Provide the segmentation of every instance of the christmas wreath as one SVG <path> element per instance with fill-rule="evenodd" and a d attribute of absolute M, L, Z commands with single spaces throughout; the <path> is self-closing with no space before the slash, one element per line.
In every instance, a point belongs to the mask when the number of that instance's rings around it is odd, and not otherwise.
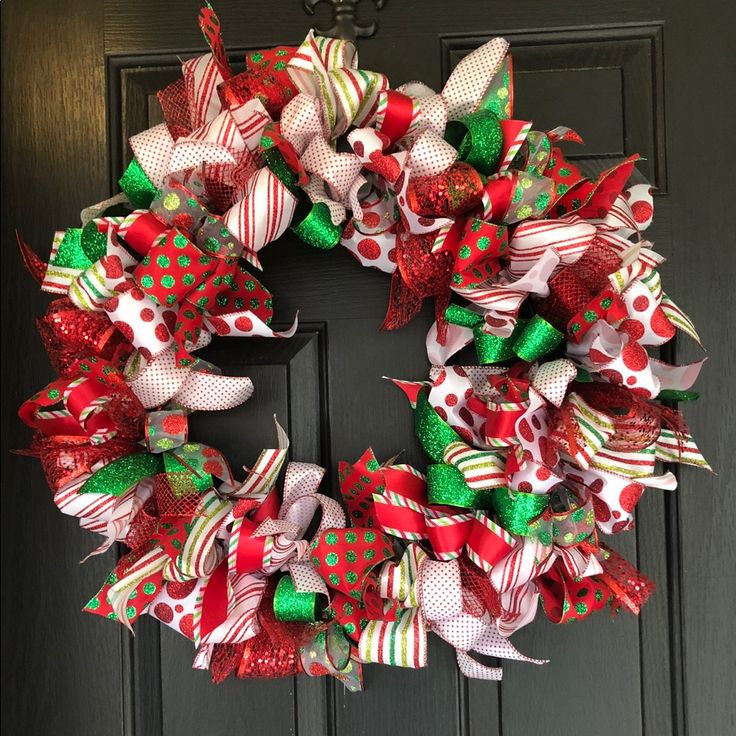
<path fill-rule="evenodd" d="M 675 488 L 673 473 L 656 474 L 655 464 L 679 462 L 708 468 L 674 403 L 698 397 L 691 389 L 703 362 L 674 367 L 648 354 L 681 330 L 698 341 L 693 325 L 662 289 L 658 267 L 664 260 L 642 234 L 652 220 L 652 193 L 645 183 L 625 188 L 638 157 L 633 156 L 590 179 L 563 155 L 560 141 L 583 142 L 567 127 L 543 132 L 513 117 L 512 63 L 506 41 L 496 37 L 460 61 L 439 94 L 417 81 L 392 89 L 384 74 L 361 70 L 353 44 L 309 33 L 303 44 L 248 53 L 246 71 L 233 74 L 222 44 L 218 19 L 208 5 L 199 20 L 211 52 L 183 62 L 182 77 L 158 94 L 166 122 L 132 137 L 133 159 L 120 180 L 122 194 L 82 211 L 82 225 L 56 234 L 47 264 L 20 241 L 24 262 L 45 291 L 59 295 L 36 324 L 58 378 L 24 403 L 19 416 L 36 431 L 28 453 L 39 458 L 58 508 L 104 538 L 95 555 L 121 541 L 128 549 L 84 610 L 131 626 L 141 614 L 150 614 L 194 641 L 196 668 L 211 669 L 212 679 L 331 674 L 351 689 L 361 689 L 363 662 L 416 668 L 426 665 L 429 630 L 453 645 L 463 674 L 499 680 L 502 671 L 478 661 L 473 653 L 540 663 L 517 652 L 508 638 L 541 610 L 555 624 L 579 620 L 607 606 L 638 613 L 654 585 L 602 540 L 632 527 L 635 507 L 645 487 Z M 338 468 L 344 505 L 318 491 L 324 470 L 316 465 L 287 461 L 288 437 L 276 423 L 277 448 L 264 450 L 240 481 L 219 450 L 188 438 L 187 417 L 193 411 L 223 411 L 248 400 L 254 388 L 249 378 L 226 376 L 196 353 L 216 336 L 289 338 L 295 330 L 272 331 L 272 296 L 256 277 L 260 250 L 289 229 L 312 248 L 347 247 L 361 263 L 392 275 L 384 329 L 401 328 L 433 296 L 436 318 L 427 338 L 430 375 L 423 381 L 393 380 L 411 402 L 418 438 L 432 462 L 424 471 L 366 454 Z M 473 343 L 479 364 L 447 366 L 453 355 Z"/>

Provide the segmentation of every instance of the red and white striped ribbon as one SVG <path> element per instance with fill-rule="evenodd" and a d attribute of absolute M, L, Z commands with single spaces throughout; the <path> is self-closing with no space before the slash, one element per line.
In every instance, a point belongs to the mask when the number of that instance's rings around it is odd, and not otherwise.
<path fill-rule="evenodd" d="M 211 121 L 221 111 L 221 104 L 216 88 L 224 81 L 214 57 L 211 53 L 189 59 L 182 64 L 182 69 L 190 110 L 190 127 L 194 130 Z"/>
<path fill-rule="evenodd" d="M 256 253 L 267 244 L 279 238 L 290 224 L 296 208 L 297 199 L 269 169 L 263 167 L 247 183 L 247 194 L 223 216 L 224 224 L 244 246 L 246 250 Z"/>
<path fill-rule="evenodd" d="M 202 602 L 206 591 L 203 589 L 195 605 L 194 624 L 194 641 L 197 648 L 217 643 L 239 643 L 253 637 L 260 630 L 256 615 L 261 602 L 266 584 L 266 578 L 258 575 L 250 574 L 228 576 L 227 583 L 227 617 L 215 628 L 204 635 L 201 634 Z"/>
<path fill-rule="evenodd" d="M 523 222 L 517 227 L 509 245 L 509 260 L 508 273 L 511 278 L 516 279 L 520 278 L 532 268 L 546 251 L 553 248 L 559 256 L 561 265 L 569 265 L 575 263 L 591 244 L 596 234 L 596 228 L 575 214 L 558 220 L 531 220 Z"/>

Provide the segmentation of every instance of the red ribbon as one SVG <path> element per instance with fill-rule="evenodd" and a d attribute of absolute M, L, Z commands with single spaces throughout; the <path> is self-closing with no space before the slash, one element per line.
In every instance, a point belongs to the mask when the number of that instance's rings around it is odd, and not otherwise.
<path fill-rule="evenodd" d="M 227 560 L 223 560 L 212 574 L 203 592 L 202 607 L 200 626 L 200 634 L 203 638 L 226 620 L 228 612 L 228 600 L 227 579 L 228 573 Z"/>
<path fill-rule="evenodd" d="M 405 136 L 408 131 L 412 121 L 413 115 L 413 102 L 411 98 L 401 93 L 394 90 L 388 90 L 386 93 L 386 108 L 384 118 L 380 128 L 381 132 L 389 138 L 392 144 L 393 143 Z"/>

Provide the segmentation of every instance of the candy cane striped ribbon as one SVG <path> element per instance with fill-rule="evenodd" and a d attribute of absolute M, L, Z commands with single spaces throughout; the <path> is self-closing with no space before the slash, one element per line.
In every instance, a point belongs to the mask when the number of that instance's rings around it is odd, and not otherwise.
<path fill-rule="evenodd" d="M 497 562 L 511 551 L 515 543 L 515 538 L 492 520 L 489 515 L 481 511 L 476 511 L 466 545 L 466 550 L 469 558 L 479 567 L 486 572 L 490 571 Z"/>
<path fill-rule="evenodd" d="M 557 220 L 526 221 L 519 224 L 509 245 L 509 275 L 516 280 L 526 273 L 537 263 L 544 252 L 553 248 L 560 257 L 562 264 L 569 265 L 575 263 L 591 244 L 596 234 L 596 227 L 575 215 Z"/>
<path fill-rule="evenodd" d="M 214 55 L 210 53 L 189 59 L 182 64 L 182 69 L 189 106 L 191 129 L 195 130 L 215 118 L 221 109 L 221 103 L 216 89 L 224 80 L 220 72 Z"/>
<path fill-rule="evenodd" d="M 129 498 L 136 491 L 132 489 L 120 497 L 105 493 L 90 493 L 80 494 L 79 490 L 93 473 L 105 465 L 106 461 L 101 461 L 92 466 L 90 472 L 82 475 L 61 488 L 54 495 L 54 503 L 62 513 L 76 517 L 80 520 L 80 526 L 89 531 L 104 534 L 118 504 Z"/>
<path fill-rule="evenodd" d="M 519 540 L 509 554 L 495 564 L 488 575 L 494 588 L 500 595 L 502 613 L 496 622 L 501 636 L 508 636 L 531 621 L 536 614 L 539 594 L 533 580 L 550 568 L 556 558 L 551 553 L 552 548 L 546 548 L 537 539 L 526 537 Z"/>
<path fill-rule="evenodd" d="M 176 562 L 176 566 L 183 575 L 192 578 L 205 577 L 212 574 L 218 562 L 218 554 L 215 542 L 215 537 L 231 508 L 230 502 L 220 497 L 213 489 L 208 492 L 202 497 L 195 516 L 193 526 L 187 537 L 183 548 Z"/>
<path fill-rule="evenodd" d="M 290 224 L 296 208 L 297 199 L 268 168 L 262 168 L 248 181 L 248 193 L 225 214 L 223 219 L 225 225 L 246 248 L 242 256 L 258 267 L 258 259 L 253 255 L 267 244 L 279 238 Z"/>
<path fill-rule="evenodd" d="M 566 403 L 572 410 L 572 416 L 579 431 L 576 435 L 576 447 L 572 449 L 564 436 L 558 436 L 563 454 L 571 457 L 580 468 L 587 469 L 596 455 L 615 431 L 613 420 L 607 415 L 594 409 L 577 394 L 573 392 L 569 395 Z M 582 437 L 582 446 L 579 442 Z"/>
<path fill-rule="evenodd" d="M 375 512 L 382 529 L 387 533 L 400 538 L 415 541 L 427 538 L 425 523 L 425 507 L 417 502 L 398 493 L 391 491 L 387 491 L 383 494 L 372 494 L 375 505 Z"/>
<path fill-rule="evenodd" d="M 513 161 L 524 142 L 532 126 L 531 122 L 520 121 L 516 120 L 502 120 L 500 121 L 504 142 L 504 156 L 497 173 L 502 174 L 509 169 Z"/>
<path fill-rule="evenodd" d="M 195 604 L 193 627 L 194 631 L 194 642 L 196 647 L 217 643 L 238 643 L 253 637 L 259 629 L 256 616 L 266 585 L 266 578 L 251 574 L 227 576 L 225 593 L 227 597 L 226 613 L 222 621 L 214 628 L 202 634 L 202 608 L 207 596 L 207 586 L 203 590 Z"/>
<path fill-rule="evenodd" d="M 194 168 L 205 162 L 211 164 L 236 164 L 233 151 L 243 151 L 245 145 L 237 125 L 229 111 L 224 111 L 208 123 L 196 129 L 188 136 L 180 138 L 175 143 L 169 162 L 169 171 L 176 172 Z"/>
<path fill-rule="evenodd" d="M 675 462 L 700 467 L 712 471 L 711 467 L 705 459 L 691 436 L 688 434 L 684 437 L 679 438 L 670 430 L 664 429 L 661 433 L 656 443 L 656 459 L 663 462 Z"/>
<path fill-rule="evenodd" d="M 483 490 L 505 486 L 505 460 L 500 453 L 477 450 L 460 441 L 448 443 L 443 454 L 444 461 L 454 466 L 463 474 L 466 483 L 472 490 Z"/>
<path fill-rule="evenodd" d="M 161 579 L 164 567 L 168 564 L 169 558 L 162 548 L 156 546 L 127 569 L 123 577 L 110 588 L 107 594 L 107 599 L 121 623 L 132 632 L 132 628 L 127 611 L 129 595 L 140 585 L 148 579 L 152 582 Z"/>
<path fill-rule="evenodd" d="M 475 516 L 472 512 L 460 514 L 447 514 L 428 508 L 426 522 L 427 535 L 431 543 L 433 555 L 439 560 L 446 561 L 458 558 L 462 553 Z"/>

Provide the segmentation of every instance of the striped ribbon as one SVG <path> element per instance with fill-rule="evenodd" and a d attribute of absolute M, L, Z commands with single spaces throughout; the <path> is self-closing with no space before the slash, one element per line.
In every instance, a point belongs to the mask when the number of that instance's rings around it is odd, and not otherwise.
<path fill-rule="evenodd" d="M 595 457 L 615 431 L 613 420 L 606 414 L 594 409 L 577 394 L 573 392 L 569 394 L 563 407 L 563 411 L 573 424 L 574 441 L 571 443 L 567 433 L 559 428 L 555 428 L 552 433 L 552 437 L 564 456 L 571 458 L 581 469 L 587 469 Z"/>
<path fill-rule="evenodd" d="M 177 568 L 186 578 L 195 578 L 206 577 L 212 574 L 218 562 L 218 552 L 215 543 L 215 537 L 231 508 L 230 502 L 224 499 L 213 489 L 203 496 L 198 507 L 191 530 L 188 534 L 182 550 L 175 562 Z"/>
<path fill-rule="evenodd" d="M 662 462 L 673 463 L 673 462 L 701 467 L 712 472 L 712 468 L 702 455 L 692 437 L 688 433 L 685 437 L 677 436 L 671 430 L 663 429 L 655 445 L 655 453 L 656 459 Z"/>
<path fill-rule="evenodd" d="M 379 663 L 395 666 L 415 668 L 426 667 L 427 661 L 426 622 L 419 608 L 410 608 L 398 612 L 396 621 L 370 620 L 361 634 L 358 646 L 359 655 L 362 661 L 369 663 Z"/>
<path fill-rule="evenodd" d="M 518 279 L 530 270 L 546 251 L 553 248 L 560 258 L 560 262 L 565 265 L 573 264 L 580 258 L 590 245 L 596 235 L 596 227 L 575 214 L 556 220 L 529 220 L 521 223 L 516 229 L 510 242 L 508 271 L 511 278 Z"/>
<path fill-rule="evenodd" d="M 379 574 L 379 593 L 382 598 L 398 601 L 402 607 L 409 607 L 416 608 L 419 604 L 416 583 L 419 570 L 424 561 L 429 558 L 427 554 L 418 544 L 409 544 L 398 563 L 387 561 L 383 565 Z"/>
<path fill-rule="evenodd" d="M 388 88 L 388 80 L 385 75 L 358 69 L 357 51 L 351 42 L 316 35 L 311 30 L 287 65 L 289 75 L 295 85 L 301 92 L 321 99 L 326 120 L 331 131 L 330 136 L 336 138 L 341 135 L 352 125 L 359 127 L 370 125 L 374 118 L 380 93 Z"/>
<path fill-rule="evenodd" d="M 381 598 L 397 601 L 404 610 L 399 611 L 396 620 L 371 620 L 361 634 L 359 642 L 359 655 L 363 661 L 381 663 L 414 668 L 426 666 L 426 626 L 424 617 L 419 608 L 420 603 L 418 595 L 417 582 L 420 569 L 429 556 L 416 544 L 409 544 L 398 563 L 386 561 L 380 570 L 378 588 Z"/>
<path fill-rule="evenodd" d="M 248 574 L 229 576 L 222 574 L 212 576 L 195 603 L 194 616 L 194 642 L 196 647 L 206 647 L 211 644 L 220 643 L 234 644 L 245 641 L 255 635 L 259 628 L 256 615 L 261 603 L 267 582 L 264 577 Z M 217 570 L 224 570 L 224 564 Z"/>
<path fill-rule="evenodd" d="M 451 442 L 445 447 L 443 457 L 444 461 L 456 467 L 462 474 L 468 487 L 474 490 L 485 490 L 505 486 L 506 482 L 505 471 L 505 458 L 501 453 L 476 450 L 462 441 Z"/>
<path fill-rule="evenodd" d="M 141 594 L 146 593 L 145 587 L 148 582 L 152 589 L 149 594 L 151 601 L 157 592 L 163 579 L 163 571 L 169 560 L 165 552 L 159 547 L 155 547 L 143 556 L 127 569 L 122 577 L 110 587 L 107 593 L 107 600 L 111 606 L 118 620 L 132 632 L 132 628 L 128 608 L 128 603 L 130 596 L 137 588 L 141 588 Z"/>
<path fill-rule="evenodd" d="M 255 265 L 259 265 L 256 253 L 269 243 L 278 239 L 290 224 L 296 209 L 297 199 L 269 169 L 265 168 L 259 170 L 249 182 L 247 195 L 234 205 L 223 217 L 223 222 L 245 248 L 244 258 Z"/>

